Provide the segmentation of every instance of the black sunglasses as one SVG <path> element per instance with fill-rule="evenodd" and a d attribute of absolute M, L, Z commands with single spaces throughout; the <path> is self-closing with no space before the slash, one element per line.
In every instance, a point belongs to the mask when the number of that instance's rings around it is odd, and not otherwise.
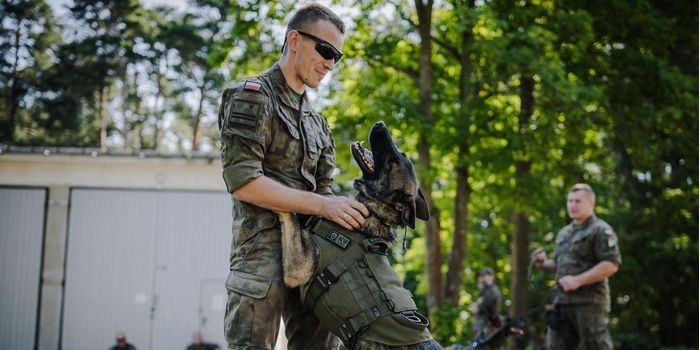
<path fill-rule="evenodd" d="M 300 34 L 313 40 L 316 42 L 315 49 L 324 59 L 333 59 L 335 64 L 339 61 L 344 54 L 339 51 L 332 45 L 326 41 L 311 34 L 299 30 L 295 30 Z"/>

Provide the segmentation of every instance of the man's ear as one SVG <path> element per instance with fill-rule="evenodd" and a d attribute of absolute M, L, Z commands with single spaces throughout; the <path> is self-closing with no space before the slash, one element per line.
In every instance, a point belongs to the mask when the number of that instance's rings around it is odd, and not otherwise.
<path fill-rule="evenodd" d="M 297 51 L 298 49 L 299 42 L 300 36 L 297 31 L 289 31 L 286 36 L 287 51 L 288 50 Z"/>
<path fill-rule="evenodd" d="M 420 219 L 425 221 L 429 220 L 430 216 L 429 208 L 425 197 L 421 188 L 419 186 L 417 196 L 415 200 L 416 210 L 416 216 Z"/>

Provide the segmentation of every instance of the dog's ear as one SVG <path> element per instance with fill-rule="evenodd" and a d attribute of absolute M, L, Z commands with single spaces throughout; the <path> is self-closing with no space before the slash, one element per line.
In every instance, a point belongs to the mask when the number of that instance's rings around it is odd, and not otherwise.
<path fill-rule="evenodd" d="M 421 188 L 419 186 L 416 200 L 415 198 L 416 216 L 420 219 L 426 221 L 430 219 L 430 214 L 427 202 L 425 197 Z"/>
<path fill-rule="evenodd" d="M 353 184 L 355 189 L 359 192 L 366 195 L 367 194 L 367 190 L 365 182 L 361 179 L 356 179 Z"/>

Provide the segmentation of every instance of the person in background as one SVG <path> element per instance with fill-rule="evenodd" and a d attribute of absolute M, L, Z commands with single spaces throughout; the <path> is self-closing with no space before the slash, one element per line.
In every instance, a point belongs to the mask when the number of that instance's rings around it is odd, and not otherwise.
<path fill-rule="evenodd" d="M 219 346 L 215 344 L 207 343 L 203 342 L 203 338 L 199 332 L 195 333 L 194 332 L 192 343 L 185 349 L 188 350 L 219 350 L 220 348 Z"/>
<path fill-rule="evenodd" d="M 499 289 L 494 283 L 494 270 L 489 267 L 483 267 L 478 274 L 478 280 L 479 296 L 476 303 L 472 304 L 471 311 L 475 318 L 473 328 L 475 336 L 483 335 L 487 335 L 500 326 L 501 322 L 499 311 L 500 309 L 501 293 Z"/>
<path fill-rule="evenodd" d="M 567 212 L 572 221 L 557 233 L 555 259 L 548 259 L 544 249 L 538 249 L 533 252 L 533 258 L 536 268 L 555 273 L 559 288 L 555 290 L 547 315 L 548 327 L 545 342 L 546 349 L 574 349 L 578 347 L 585 349 L 614 349 L 608 326 L 608 316 L 610 309 L 610 293 L 607 279 L 615 273 L 622 262 L 616 234 L 609 224 L 594 215 L 596 195 L 589 184 L 579 183 L 570 188 L 567 198 Z"/>
<path fill-rule="evenodd" d="M 112 346 L 110 350 L 136 350 L 136 347 L 131 344 L 127 342 L 125 333 L 121 331 L 118 331 L 115 335 L 116 345 Z"/>

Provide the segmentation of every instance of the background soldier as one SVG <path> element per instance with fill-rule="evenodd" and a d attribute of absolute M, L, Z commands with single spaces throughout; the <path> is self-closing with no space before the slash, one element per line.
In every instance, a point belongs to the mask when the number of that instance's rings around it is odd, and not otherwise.
<path fill-rule="evenodd" d="M 193 340 L 191 344 L 185 349 L 188 350 L 220 350 L 219 346 L 217 344 L 213 344 L 204 342 L 202 337 L 200 333 L 198 332 L 193 334 Z"/>
<path fill-rule="evenodd" d="M 588 184 L 576 184 L 570 189 L 567 199 L 567 210 L 572 222 L 560 230 L 556 239 L 555 259 L 548 259 L 543 249 L 536 250 L 533 254 L 535 266 L 543 270 L 556 273 L 556 277 L 559 288 L 553 297 L 554 308 L 549 314 L 553 316 L 548 318 L 548 329 L 545 343 L 547 349 L 575 349 L 579 345 L 585 349 L 613 349 L 612 342 L 608 327 L 608 315 L 610 308 L 610 296 L 607 278 L 617 271 L 621 261 L 616 234 L 608 224 L 594 215 L 595 193 Z"/>
<path fill-rule="evenodd" d="M 117 332 L 116 331 L 115 338 L 116 344 L 109 349 L 113 350 L 136 350 L 135 346 L 127 342 L 125 333 L 121 331 Z"/>
<path fill-rule="evenodd" d="M 280 230 L 276 211 L 322 216 L 348 229 L 359 229 L 369 213 L 363 205 L 353 199 L 333 196 L 331 190 L 335 157 L 335 147 L 326 119 L 311 109 L 305 88 L 315 88 L 340 59 L 345 26 L 337 15 L 323 6 L 311 4 L 299 9 L 288 23 L 282 57 L 270 70 L 256 77 L 237 82 L 224 91 L 219 113 L 223 175 L 228 191 L 234 195 L 234 222 L 242 222 L 234 231 L 230 261 L 230 273 L 227 281 L 228 301 L 225 317 L 225 331 L 229 349 L 271 349 L 275 344 L 281 316 L 284 320 L 289 349 L 331 349 L 337 347 L 338 340 L 321 326 L 311 311 L 301 308 L 299 289 L 286 289 L 282 277 Z"/>
<path fill-rule="evenodd" d="M 494 272 L 492 268 L 488 267 L 483 267 L 478 274 L 478 280 L 479 296 L 476 303 L 472 304 L 471 310 L 475 317 L 473 327 L 475 338 L 482 334 L 486 336 L 500 326 L 500 315 L 499 315 L 501 296 L 501 292 L 494 283 Z"/>

